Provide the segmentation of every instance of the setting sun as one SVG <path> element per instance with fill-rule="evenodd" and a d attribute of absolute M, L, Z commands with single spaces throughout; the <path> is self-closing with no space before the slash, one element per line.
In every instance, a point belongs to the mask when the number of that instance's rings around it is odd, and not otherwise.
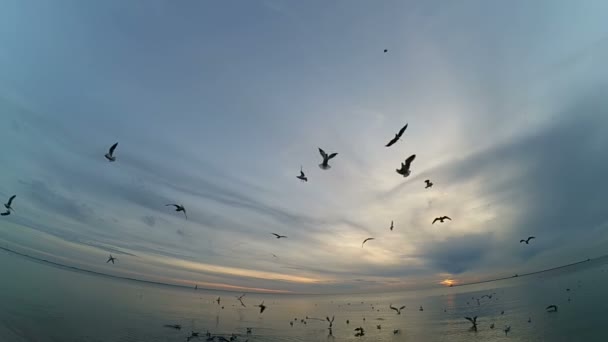
<path fill-rule="evenodd" d="M 439 283 L 445 286 L 453 286 L 456 282 L 454 280 L 450 279 L 446 279 L 442 281 Z"/>

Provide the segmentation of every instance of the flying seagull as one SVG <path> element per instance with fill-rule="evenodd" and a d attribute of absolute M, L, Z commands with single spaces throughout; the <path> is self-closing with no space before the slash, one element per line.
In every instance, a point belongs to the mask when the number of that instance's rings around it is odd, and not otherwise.
<path fill-rule="evenodd" d="M 363 246 L 367 241 L 375 239 L 373 238 L 366 238 L 362 243 L 362 249 L 363 247 Z"/>
<path fill-rule="evenodd" d="M 433 183 L 428 179 L 424 181 L 426 184 L 425 189 L 430 188 L 433 186 Z"/>
<path fill-rule="evenodd" d="M 117 159 L 116 158 L 113 154 L 118 144 L 118 142 L 114 144 L 110 147 L 109 152 L 105 154 L 105 157 L 108 161 L 113 162 Z"/>
<path fill-rule="evenodd" d="M 526 244 L 530 244 L 529 243 L 531 239 L 535 239 L 535 237 L 533 236 L 531 236 L 526 239 L 524 239 L 520 240 L 520 243 L 525 242 Z"/>
<path fill-rule="evenodd" d="M 558 309 L 557 305 L 550 305 L 546 307 L 546 311 L 549 312 L 557 312 L 558 310 Z"/>
<path fill-rule="evenodd" d="M 265 307 L 264 302 L 263 302 L 259 305 L 256 306 L 260 308 L 260 314 L 263 313 L 266 308 L 266 305 Z"/>
<path fill-rule="evenodd" d="M 476 319 L 477 321 L 477 316 L 472 317 L 474 318 L 468 317 L 463 317 L 466 319 L 471 322 L 473 326 L 472 325 L 472 329 L 476 331 L 477 329 L 477 324 Z"/>
<path fill-rule="evenodd" d="M 243 294 L 240 296 L 236 297 L 239 302 L 240 302 L 243 307 L 245 307 L 247 306 L 243 303 L 242 298 L 247 294 Z"/>
<path fill-rule="evenodd" d="M 111 255 L 110 255 L 106 263 L 109 263 L 110 261 L 114 264 L 115 264 L 115 260 L 117 260 L 117 258 L 116 258 Z"/>
<path fill-rule="evenodd" d="M 405 177 L 409 176 L 411 172 L 410 168 L 411 164 L 415 158 L 417 156 L 414 154 L 412 155 L 406 159 L 404 163 L 401 163 L 401 167 L 400 169 L 396 169 L 396 172 L 404 177 Z"/>
<path fill-rule="evenodd" d="M 221 299 L 219 296 L 218 297 L 215 301 L 216 301 L 218 305 L 220 305 Z"/>
<path fill-rule="evenodd" d="M 392 220 L 391 223 L 390 229 L 392 232 L 394 228 L 394 224 Z"/>
<path fill-rule="evenodd" d="M 16 198 L 16 195 L 14 195 L 10 197 L 7 203 L 4 204 L 4 207 L 8 210 L 6 211 L 15 210 L 10 206 L 12 205 L 12 201 Z"/>
<path fill-rule="evenodd" d="M 505 334 L 505 336 L 507 336 L 511 329 L 511 326 L 505 326 L 504 330 Z"/>
<path fill-rule="evenodd" d="M 391 146 L 399 140 L 408 126 L 408 124 L 405 125 L 405 126 L 400 129 L 398 133 L 396 133 L 394 138 L 387 143 L 386 147 L 390 147 Z"/>
<path fill-rule="evenodd" d="M 321 169 L 326 170 L 330 169 L 331 167 L 328 163 L 330 159 L 334 158 L 339 153 L 333 153 L 328 155 L 323 149 L 319 148 L 319 151 L 323 159 L 323 161 L 319 166 Z"/>
<path fill-rule="evenodd" d="M 302 167 L 301 165 L 300 175 L 295 178 L 297 178 L 304 182 L 308 182 L 306 181 L 308 180 L 304 173 L 302 169 Z"/>
<path fill-rule="evenodd" d="M 383 50 L 385 54 L 386 53 L 388 52 L 388 49 L 385 49 Z"/>
<path fill-rule="evenodd" d="M 274 233 L 270 233 L 275 236 L 276 236 L 277 239 L 283 238 L 287 238 L 287 236 L 281 235 Z"/>
<path fill-rule="evenodd" d="M 389 305 L 390 309 L 391 309 L 397 312 L 398 316 L 399 315 L 401 314 L 401 310 L 402 310 L 406 307 L 405 305 L 400 307 L 400 308 L 393 307 L 392 304 Z"/>
<path fill-rule="evenodd" d="M 446 218 L 447 219 L 451 221 L 451 218 L 447 216 L 441 216 L 443 217 L 438 217 L 433 220 L 432 224 L 433 224 L 437 221 L 440 221 L 442 224 Z"/>
<path fill-rule="evenodd" d="M 176 212 L 180 212 L 180 211 L 184 213 L 186 220 L 187 218 L 187 216 L 185 207 L 183 205 L 175 204 L 166 204 L 166 206 L 173 206 L 177 209 L 175 209 Z"/>

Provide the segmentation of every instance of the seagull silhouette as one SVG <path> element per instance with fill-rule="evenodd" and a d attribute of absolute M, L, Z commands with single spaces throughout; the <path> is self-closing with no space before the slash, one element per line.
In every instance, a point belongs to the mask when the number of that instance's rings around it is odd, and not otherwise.
<path fill-rule="evenodd" d="M 451 218 L 447 216 L 441 216 L 443 217 L 438 217 L 433 220 L 432 224 L 433 224 L 437 221 L 440 221 L 442 224 L 446 218 L 447 219 L 451 221 Z"/>
<path fill-rule="evenodd" d="M 243 307 L 245 307 L 247 306 L 243 303 L 242 298 L 247 294 L 243 294 L 240 296 L 235 297 L 237 298 L 237 299 Z"/>
<path fill-rule="evenodd" d="M 114 144 L 110 147 L 109 152 L 105 154 L 105 157 L 108 161 L 113 162 L 117 159 L 116 158 L 113 154 L 118 144 L 118 142 Z"/>
<path fill-rule="evenodd" d="M 218 305 L 220 305 L 221 299 L 219 296 L 218 297 L 215 301 L 215 303 L 216 301 Z"/>
<path fill-rule="evenodd" d="M 363 247 L 363 246 L 366 242 L 370 240 L 374 240 L 374 238 L 366 238 L 362 243 L 362 249 Z"/>
<path fill-rule="evenodd" d="M 7 210 L 8 211 L 14 210 L 11 206 L 13 201 L 16 197 L 16 195 L 12 195 L 9 199 L 7 203 L 4 204 L 4 206 Z"/>
<path fill-rule="evenodd" d="M 390 230 L 393 231 L 394 227 L 394 223 L 392 220 L 391 223 Z"/>
<path fill-rule="evenodd" d="M 407 158 L 404 163 L 401 163 L 401 165 L 400 169 L 396 169 L 396 172 L 404 177 L 405 177 L 409 176 L 411 172 L 410 168 L 411 164 L 415 158 L 417 156 L 414 154 Z"/>
<path fill-rule="evenodd" d="M 388 52 L 388 49 L 385 49 L 383 50 L 385 54 L 386 53 Z"/>
<path fill-rule="evenodd" d="M 408 126 L 408 124 L 405 125 L 405 126 L 400 129 L 398 133 L 396 133 L 394 138 L 388 142 L 388 143 L 384 146 L 389 147 L 396 143 L 401 137 Z"/>
<path fill-rule="evenodd" d="M 558 309 L 557 305 L 550 305 L 546 307 L 546 311 L 549 312 L 557 312 L 558 310 Z"/>
<path fill-rule="evenodd" d="M 297 178 L 304 182 L 308 182 L 306 181 L 308 180 L 304 173 L 302 169 L 302 167 L 301 165 L 300 175 L 295 178 Z"/>
<path fill-rule="evenodd" d="M 476 331 L 477 329 L 477 324 L 476 319 L 477 321 L 477 316 L 472 317 L 474 318 L 468 317 L 463 317 L 466 319 L 471 322 L 473 326 L 472 325 L 472 329 Z"/>
<path fill-rule="evenodd" d="M 166 206 L 173 206 L 177 209 L 175 209 L 176 212 L 180 212 L 180 211 L 184 213 L 186 220 L 187 218 L 187 216 L 185 207 L 183 205 L 175 204 L 166 204 Z"/>
<path fill-rule="evenodd" d="M 505 326 L 504 330 L 503 331 L 505 332 L 505 336 L 507 336 L 511 329 L 511 326 Z"/>
<path fill-rule="evenodd" d="M 424 181 L 426 184 L 425 189 L 430 188 L 433 186 L 433 183 L 428 179 Z"/>
<path fill-rule="evenodd" d="M 264 302 L 263 302 L 259 305 L 255 305 L 260 308 L 260 314 L 263 313 L 266 308 L 266 305 L 265 307 Z"/>
<path fill-rule="evenodd" d="M 407 307 L 404 305 L 399 308 L 393 307 L 391 303 L 389 306 L 389 308 L 397 312 L 398 316 L 399 315 L 401 314 L 401 310 L 402 310 Z"/>
<path fill-rule="evenodd" d="M 117 258 L 116 258 L 111 255 L 110 255 L 107 261 L 105 262 L 108 263 L 111 261 L 114 265 L 115 264 L 115 260 L 117 260 Z"/>
<path fill-rule="evenodd" d="M 270 233 L 275 236 L 276 236 L 277 239 L 286 238 L 287 238 L 287 236 L 281 235 L 274 233 Z"/>
<path fill-rule="evenodd" d="M 524 239 L 520 240 L 520 243 L 525 242 L 527 244 L 529 244 L 530 240 L 535 239 L 535 237 L 533 236 L 531 236 L 526 239 Z"/>
<path fill-rule="evenodd" d="M 326 170 L 330 169 L 331 167 L 328 163 L 330 159 L 334 158 L 339 153 L 333 153 L 328 155 L 323 149 L 319 148 L 318 148 L 321 155 L 323 159 L 323 161 L 319 166 L 321 169 Z"/>

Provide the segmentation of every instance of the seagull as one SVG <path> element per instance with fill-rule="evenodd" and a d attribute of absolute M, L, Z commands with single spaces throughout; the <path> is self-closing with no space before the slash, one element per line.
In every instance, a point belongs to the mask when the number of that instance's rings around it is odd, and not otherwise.
<path fill-rule="evenodd" d="M 431 188 L 433 185 L 433 183 L 428 179 L 424 181 L 426 184 L 425 189 L 427 188 Z"/>
<path fill-rule="evenodd" d="M 392 232 L 394 228 L 394 224 L 392 220 L 391 223 L 390 229 Z"/>
<path fill-rule="evenodd" d="M 447 219 L 451 221 L 451 218 L 447 216 L 441 216 L 443 217 L 438 217 L 433 220 L 432 224 L 433 224 L 437 221 L 440 221 L 442 224 L 446 218 Z"/>
<path fill-rule="evenodd" d="M 531 239 L 535 239 L 535 237 L 533 236 L 531 236 L 526 239 L 524 239 L 520 240 L 520 243 L 525 242 L 527 244 L 529 244 L 529 242 Z"/>
<path fill-rule="evenodd" d="M 281 235 L 274 233 L 270 233 L 275 236 L 276 236 L 277 239 L 283 238 L 287 238 L 287 236 Z"/>
<path fill-rule="evenodd" d="M 477 330 L 477 326 L 476 319 L 477 321 L 477 316 L 472 317 L 474 318 L 468 317 L 463 317 L 467 320 L 471 322 L 473 326 L 472 325 L 472 329 L 476 331 Z"/>
<path fill-rule="evenodd" d="M 509 331 L 510 333 L 511 327 L 511 326 L 505 326 L 504 330 L 505 334 L 506 337 Z"/>
<path fill-rule="evenodd" d="M 256 306 L 260 308 L 260 314 L 263 313 L 266 308 L 266 305 L 265 307 L 264 302 L 263 302 L 259 305 Z"/>
<path fill-rule="evenodd" d="M 331 167 L 328 163 L 330 159 L 334 158 L 339 153 L 333 153 L 328 155 L 323 149 L 319 148 L 319 151 L 323 159 L 323 161 L 319 166 L 321 169 L 326 170 L 330 169 Z"/>
<path fill-rule="evenodd" d="M 395 335 L 400 333 L 400 330 L 399 329 L 395 329 L 394 331 L 393 329 L 393 334 Z"/>
<path fill-rule="evenodd" d="M 490 326 L 490 329 L 494 329 L 495 325 L 493 322 Z"/>
<path fill-rule="evenodd" d="M 387 143 L 386 147 L 390 147 L 391 146 L 399 140 L 408 126 L 408 124 L 405 125 L 405 126 L 400 129 L 398 133 L 396 133 L 394 138 Z"/>
<path fill-rule="evenodd" d="M 194 338 L 197 337 L 198 339 L 199 335 L 199 332 L 196 332 L 192 331 L 190 336 L 187 337 L 187 341 L 189 341 Z"/>
<path fill-rule="evenodd" d="M 113 162 L 117 159 L 115 158 L 117 157 L 113 156 L 114 151 L 116 148 L 118 144 L 118 142 L 114 144 L 110 147 L 109 152 L 105 154 L 105 158 L 109 160 L 107 161 Z"/>
<path fill-rule="evenodd" d="M 373 238 L 366 238 L 362 243 L 362 249 L 363 247 L 363 246 L 367 241 L 375 239 Z"/>
<path fill-rule="evenodd" d="M 399 315 L 401 314 L 401 310 L 402 310 L 406 307 L 405 305 L 400 307 L 400 308 L 393 307 L 392 304 L 389 305 L 390 309 L 391 309 L 397 312 L 398 316 Z"/>
<path fill-rule="evenodd" d="M 411 164 L 417 155 L 414 154 L 412 155 L 406 159 L 404 163 L 401 163 L 401 168 L 396 170 L 397 173 L 403 175 L 401 176 L 405 177 L 409 176 L 411 172 L 410 167 Z"/>
<path fill-rule="evenodd" d="M 175 209 L 176 212 L 180 212 L 180 211 L 184 213 L 186 220 L 187 218 L 187 216 L 185 207 L 183 205 L 175 204 L 166 204 L 166 206 L 173 206 L 177 209 Z"/>
<path fill-rule="evenodd" d="M 550 305 L 546 307 L 546 311 L 549 312 L 557 312 L 558 310 L 558 309 L 557 305 Z"/>
<path fill-rule="evenodd" d="M 383 50 L 385 54 L 386 53 L 388 52 L 388 49 L 385 49 Z"/>
<path fill-rule="evenodd" d="M 110 261 L 114 264 L 115 264 L 115 260 L 117 260 L 117 258 L 116 258 L 111 255 L 110 255 L 106 263 L 109 263 Z"/>
<path fill-rule="evenodd" d="M 304 182 L 308 182 L 306 181 L 308 180 L 304 173 L 302 169 L 302 167 L 301 165 L 300 175 L 295 178 L 297 178 Z"/>
<path fill-rule="evenodd" d="M 164 327 L 171 328 L 178 330 L 181 330 L 181 325 L 177 324 L 171 325 L 167 324 L 165 325 L 164 326 Z"/>
<path fill-rule="evenodd" d="M 7 210 L 8 211 L 15 210 L 10 206 L 12 205 L 12 201 L 16 198 L 16 195 L 14 195 L 10 197 L 7 203 L 4 204 L 4 206 Z"/>
<path fill-rule="evenodd" d="M 240 302 L 243 307 L 245 307 L 247 306 L 243 303 L 242 298 L 247 294 L 243 294 L 240 296 L 236 297 L 239 302 Z"/>
<path fill-rule="evenodd" d="M 218 305 L 220 305 L 221 299 L 219 296 L 218 297 L 215 301 L 215 303 L 216 301 Z"/>

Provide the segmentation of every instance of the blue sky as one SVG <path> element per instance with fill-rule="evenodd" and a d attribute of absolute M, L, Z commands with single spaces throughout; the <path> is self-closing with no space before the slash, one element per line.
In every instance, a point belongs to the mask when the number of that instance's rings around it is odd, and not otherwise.
<path fill-rule="evenodd" d="M 225 2 L 117 1 L 89 2 L 4 1 L 0 11 L 0 140 L 5 150 L 0 156 L 0 197 L 17 194 L 14 214 L 0 220 L 0 244 L 63 263 L 114 274 L 216 288 L 301 292 L 376 291 L 434 284 L 448 278 L 465 281 L 553 266 L 607 253 L 608 239 L 607 191 L 603 176 L 608 175 L 607 98 L 608 25 L 605 20 L 606 1 L 379 1 L 271 1 Z M 338 154 L 328 171 L 320 170 L 317 146 Z M 416 153 L 411 175 L 405 180 L 394 171 L 407 156 Z M 401 141 L 389 149 L 383 146 L 405 122 L 410 125 Z M 189 220 L 163 206 L 171 201 L 185 204 Z M 117 163 L 108 163 L 102 155 L 118 140 Z M 453 222 L 431 225 L 433 217 L 451 215 Z M 310 180 L 306 184 L 295 179 L 301 164 Z M 120 258 L 117 265 L 104 264 L 109 252 Z M 538 236 L 528 247 L 519 244 L 520 237 Z M 423 189 L 426 177 L 435 181 L 432 189 Z M 269 233 L 287 234 L 288 239 L 276 240 Z M 375 236 L 362 250 L 361 240 Z M 394 219 L 395 231 L 387 230 Z"/>

